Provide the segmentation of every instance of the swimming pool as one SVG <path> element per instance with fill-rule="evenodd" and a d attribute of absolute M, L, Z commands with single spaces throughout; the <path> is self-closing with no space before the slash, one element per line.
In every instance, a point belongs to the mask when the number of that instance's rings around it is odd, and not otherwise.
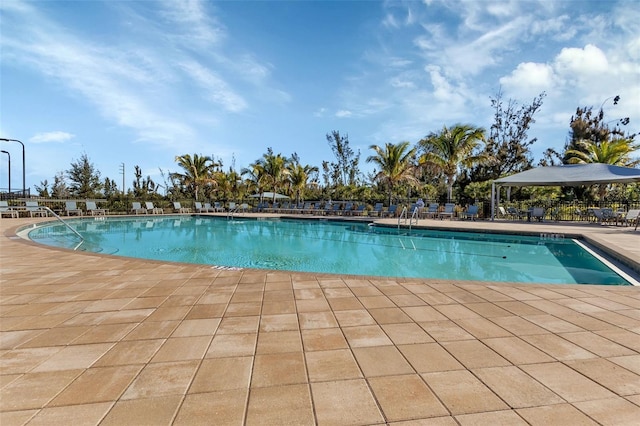
<path fill-rule="evenodd" d="M 67 220 L 83 237 L 83 242 L 60 222 L 48 223 L 30 230 L 28 237 L 33 241 L 53 246 L 120 256 L 210 265 L 221 268 L 252 268 L 371 276 L 537 283 L 630 285 L 627 281 L 571 239 L 548 239 L 540 237 L 414 229 L 410 230 L 376 226 L 366 223 L 347 221 L 279 219 L 232 219 L 202 216 L 163 216 L 139 218 L 91 218 Z"/>

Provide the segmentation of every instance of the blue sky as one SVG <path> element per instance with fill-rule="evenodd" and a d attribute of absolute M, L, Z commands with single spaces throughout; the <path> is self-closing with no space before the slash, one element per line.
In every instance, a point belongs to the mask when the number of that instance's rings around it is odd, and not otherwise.
<path fill-rule="evenodd" d="M 29 188 L 64 171 L 85 153 L 104 177 L 121 182 L 120 163 L 126 164 L 126 186 L 130 188 L 135 164 L 159 183 L 161 172 L 179 171 L 173 158 L 184 153 L 210 155 L 239 170 L 262 156 L 269 147 L 287 157 L 296 151 L 303 164 L 321 166 L 322 160 L 335 161 L 325 135 L 335 129 L 349 136 L 350 145 L 362 153 L 362 161 L 372 153 L 368 146 L 407 141 L 413 143 L 444 125 L 466 123 L 487 128 L 493 123 L 490 99 L 501 89 L 505 97 L 526 105 L 543 90 L 548 94 L 529 135 L 539 139 L 533 148 L 536 159 L 549 146 L 561 150 L 567 140 L 569 119 L 578 106 L 604 106 L 606 117 L 612 120 L 629 116 L 631 133 L 640 131 L 640 4 L 636 1 L 241 1 L 27 1 L 3 0 L 0 5 L 0 137 L 20 139 L 26 146 L 26 181 Z M 21 187 L 21 148 L 17 143 L 0 143 L 12 156 L 12 188 Z M 7 188 L 7 162 L 4 154 L 0 163 L 0 187 Z M 608 98 L 620 94 L 618 106 Z"/>

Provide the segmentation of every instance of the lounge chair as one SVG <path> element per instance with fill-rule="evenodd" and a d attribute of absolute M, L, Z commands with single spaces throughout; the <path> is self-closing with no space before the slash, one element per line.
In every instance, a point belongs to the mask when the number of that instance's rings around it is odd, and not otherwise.
<path fill-rule="evenodd" d="M 341 212 L 342 215 L 351 215 L 353 210 L 353 203 L 351 202 L 347 202 Z"/>
<path fill-rule="evenodd" d="M 243 203 L 239 205 L 238 211 L 245 213 L 249 210 L 249 205 L 247 203 Z"/>
<path fill-rule="evenodd" d="M 460 213 L 460 217 L 467 219 L 471 219 L 474 220 L 478 218 L 478 210 L 479 210 L 477 205 L 471 205 L 464 211 Z"/>
<path fill-rule="evenodd" d="M 545 212 L 544 208 L 540 207 L 533 207 L 530 212 L 530 220 L 536 219 L 541 222 L 544 218 L 545 214 Z"/>
<path fill-rule="evenodd" d="M 514 207 L 508 207 L 507 210 L 507 214 L 510 218 L 515 219 L 520 219 L 524 217 L 527 217 L 528 213 L 527 211 L 521 211 Z"/>
<path fill-rule="evenodd" d="M 384 213 L 383 211 L 383 215 L 387 217 L 395 217 L 397 213 L 397 205 L 393 205 L 393 204 L 389 206 L 389 207 Z"/>
<path fill-rule="evenodd" d="M 25 204 L 25 208 L 28 213 L 29 213 L 30 217 L 38 216 L 42 217 L 46 217 L 48 216 L 48 212 L 47 211 L 44 207 L 40 206 L 39 206 L 37 201 L 26 201 Z"/>
<path fill-rule="evenodd" d="M 373 210 L 371 211 L 371 215 L 380 216 L 383 209 L 383 203 L 376 203 L 374 206 Z"/>
<path fill-rule="evenodd" d="M 424 211 L 424 217 L 427 218 L 436 218 L 438 214 L 439 204 L 440 203 L 430 203 L 426 211 Z"/>
<path fill-rule="evenodd" d="M 455 213 L 455 204 L 453 203 L 446 203 L 445 205 L 445 209 L 441 212 L 438 213 L 438 216 L 441 220 L 445 218 L 445 217 L 449 217 L 450 220 L 452 220 Z"/>
<path fill-rule="evenodd" d="M 225 210 L 225 209 L 220 202 L 214 202 L 214 204 L 213 208 L 215 212 L 224 212 Z"/>
<path fill-rule="evenodd" d="M 634 224 L 634 222 L 637 222 L 639 217 L 640 217 L 640 209 L 630 209 L 622 220 L 622 224 L 626 226 L 630 226 Z"/>
<path fill-rule="evenodd" d="M 74 215 L 83 216 L 83 211 L 77 207 L 77 205 L 76 201 L 66 201 L 65 204 L 65 214 L 68 216 Z"/>
<path fill-rule="evenodd" d="M 360 216 L 364 215 L 365 210 L 366 206 L 365 204 L 360 204 L 352 211 L 351 215 L 356 215 Z"/>
<path fill-rule="evenodd" d="M 204 204 L 204 209 L 208 212 L 214 212 L 218 211 L 209 203 L 207 202 L 205 203 Z"/>
<path fill-rule="evenodd" d="M 132 207 L 131 212 L 137 215 L 138 214 L 146 214 L 148 213 L 147 209 L 142 207 L 140 202 L 132 202 Z"/>
<path fill-rule="evenodd" d="M 149 212 L 153 214 L 161 214 L 163 213 L 163 209 L 158 207 L 155 207 L 153 202 L 147 201 L 145 204 L 147 212 Z"/>
<path fill-rule="evenodd" d="M 8 206 L 8 202 L 6 201 L 0 201 L 0 217 L 7 217 L 18 218 L 19 216 L 19 212 L 11 207 Z"/>
<path fill-rule="evenodd" d="M 109 212 L 108 211 L 107 209 L 97 208 L 96 203 L 93 201 L 88 201 L 88 199 L 85 203 L 86 205 L 86 209 L 87 213 L 93 215 L 91 216 L 101 215 L 105 215 Z"/>
<path fill-rule="evenodd" d="M 229 202 L 228 209 L 228 211 L 232 212 L 236 210 L 237 207 L 235 202 Z"/>
<path fill-rule="evenodd" d="M 180 202 L 173 202 L 174 210 L 175 213 L 181 213 L 179 214 L 186 213 L 190 213 L 190 211 L 191 209 L 186 207 L 182 207 Z"/>
<path fill-rule="evenodd" d="M 617 219 L 612 209 L 606 208 L 595 208 L 591 210 L 595 217 L 597 222 L 601 224 L 609 223 L 612 221 L 616 221 Z"/>

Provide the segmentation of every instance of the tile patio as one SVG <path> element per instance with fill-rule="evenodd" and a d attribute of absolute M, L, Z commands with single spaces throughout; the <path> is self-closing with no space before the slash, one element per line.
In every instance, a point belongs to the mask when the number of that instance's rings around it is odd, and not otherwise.
<path fill-rule="evenodd" d="M 441 280 L 389 279 L 251 270 L 228 271 L 207 267 L 86 254 L 40 246 L 15 237 L 15 227 L 40 219 L 1 219 L 0 246 L 0 425 L 214 425 L 377 425 L 579 424 L 632 425 L 640 424 L 640 288 L 587 285 L 535 285 Z M 593 242 L 615 251 L 630 263 L 640 265 L 640 231 L 616 227 L 427 220 L 424 225 L 584 234 Z"/>

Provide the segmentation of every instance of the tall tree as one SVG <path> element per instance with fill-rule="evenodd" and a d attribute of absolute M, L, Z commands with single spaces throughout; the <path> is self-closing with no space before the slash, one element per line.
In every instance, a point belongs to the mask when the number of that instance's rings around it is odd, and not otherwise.
<path fill-rule="evenodd" d="M 501 90 L 491 100 L 491 105 L 494 111 L 494 117 L 484 150 L 485 157 L 494 159 L 493 161 L 479 164 L 471 170 L 470 179 L 477 182 L 496 179 L 503 176 L 526 170 L 532 167 L 533 161 L 531 146 L 536 142 L 538 138 L 529 138 L 528 131 L 535 122 L 534 116 L 542 105 L 547 93 L 543 92 L 534 98 L 531 104 L 519 106 L 515 100 L 510 99 L 505 102 Z"/>
<path fill-rule="evenodd" d="M 291 156 L 291 161 L 288 166 L 289 171 L 288 174 L 291 188 L 295 195 L 296 203 L 300 203 L 304 191 L 308 184 L 310 179 L 314 179 L 314 177 L 319 171 L 317 167 L 308 165 L 302 165 L 297 154 L 295 153 Z"/>
<path fill-rule="evenodd" d="M 366 161 L 374 163 L 379 169 L 375 175 L 374 179 L 387 187 L 389 199 L 389 205 L 392 205 L 393 190 L 401 183 L 416 183 L 414 159 L 416 148 L 410 149 L 410 143 L 405 141 L 397 144 L 388 143 L 383 147 L 376 145 L 369 146 L 376 154 L 367 157 Z"/>
<path fill-rule="evenodd" d="M 142 170 L 137 164 L 134 168 L 134 175 L 135 179 L 133 182 L 133 192 L 136 197 L 144 197 L 150 194 L 156 194 L 158 189 L 159 185 L 154 182 L 149 175 L 145 178 L 142 177 Z"/>
<path fill-rule="evenodd" d="M 267 153 L 263 154 L 263 158 L 258 160 L 258 162 L 262 167 L 268 183 L 270 184 L 273 190 L 273 201 L 275 202 L 276 193 L 282 190 L 286 184 L 289 172 L 287 165 L 289 160 L 281 154 L 274 154 L 273 149 L 269 146 Z"/>
<path fill-rule="evenodd" d="M 333 180 L 332 184 L 335 186 L 341 186 L 356 185 L 357 181 L 360 176 L 359 164 L 360 158 L 360 152 L 356 152 L 350 147 L 349 142 L 348 135 L 343 136 L 335 130 L 325 136 L 336 158 L 336 162 L 322 164 L 328 174 Z"/>
<path fill-rule="evenodd" d="M 578 107 L 574 116 L 571 117 L 570 124 L 570 138 L 565 146 L 563 160 L 565 163 L 569 161 L 568 151 L 581 151 L 585 154 L 589 153 L 584 149 L 589 145 L 584 142 L 589 141 L 594 144 L 598 145 L 603 142 L 619 139 L 626 139 L 633 140 L 636 135 L 626 133 L 622 127 L 628 125 L 630 121 L 629 117 L 622 118 L 610 121 L 605 121 L 605 116 L 603 108 L 605 100 L 598 111 L 594 112 L 592 107 Z M 621 96 L 617 96 L 607 99 L 613 99 L 613 104 L 616 105 L 621 101 Z M 615 121 L 613 128 L 608 125 Z"/>
<path fill-rule="evenodd" d="M 197 202 L 200 192 L 207 185 L 216 186 L 217 183 L 214 178 L 213 172 L 217 164 L 213 161 L 211 157 L 194 154 L 193 157 L 188 154 L 175 157 L 177 164 L 183 169 L 183 173 L 171 173 L 170 176 L 173 179 L 178 179 L 187 190 L 192 193 Z"/>
<path fill-rule="evenodd" d="M 93 198 L 101 196 L 102 183 L 100 179 L 100 172 L 96 170 L 93 164 L 89 159 L 85 152 L 78 161 L 71 163 L 71 168 L 66 172 L 70 182 L 69 189 L 71 195 L 80 198 Z"/>
<path fill-rule="evenodd" d="M 420 159 L 421 164 L 433 165 L 440 170 L 445 175 L 448 192 L 448 199 L 452 201 L 453 195 L 453 187 L 456 176 L 461 166 L 466 167 L 471 167 L 476 164 L 481 164 L 491 159 L 485 151 L 478 154 L 474 153 L 485 139 L 485 129 L 476 126 L 457 124 L 450 128 L 444 126 L 440 132 L 431 134 L 427 137 L 419 142 L 425 153 Z"/>

